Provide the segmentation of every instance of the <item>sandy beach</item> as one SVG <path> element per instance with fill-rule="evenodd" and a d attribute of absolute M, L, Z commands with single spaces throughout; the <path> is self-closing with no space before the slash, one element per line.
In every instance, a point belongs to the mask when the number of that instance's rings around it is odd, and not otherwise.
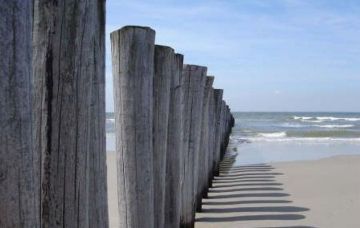
<path fill-rule="evenodd" d="M 116 165 L 116 156 L 115 152 L 107 152 L 107 173 L 108 193 L 108 198 L 109 218 L 109 227 L 113 228 L 117 228 L 119 226 L 118 213 L 118 204 L 117 189 L 117 185 L 116 172 L 117 174 Z"/>
<path fill-rule="evenodd" d="M 360 221 L 357 217 L 360 210 L 360 156 L 348 156 L 339 156 L 313 161 L 304 161 L 273 163 L 254 166 L 246 166 L 235 168 L 228 172 L 224 172 L 214 182 L 214 186 L 211 190 L 208 199 L 204 199 L 203 213 L 197 213 L 196 228 L 219 227 L 223 228 L 244 227 L 290 227 L 305 228 L 310 227 L 343 228 L 360 228 Z M 108 156 L 108 179 L 110 227 L 117 227 L 118 221 L 117 208 L 115 155 L 112 151 Z"/>
<path fill-rule="evenodd" d="M 252 167 L 248 166 L 235 168 L 228 172 L 224 172 L 215 182 L 208 199 L 204 200 L 204 211 L 197 214 L 196 228 L 220 227 L 224 228 L 231 227 L 316 227 L 337 228 L 341 227 L 352 228 L 360 227 L 360 221 L 357 216 L 360 209 L 360 156 L 339 156 L 313 161 L 301 161 L 266 164 Z"/>

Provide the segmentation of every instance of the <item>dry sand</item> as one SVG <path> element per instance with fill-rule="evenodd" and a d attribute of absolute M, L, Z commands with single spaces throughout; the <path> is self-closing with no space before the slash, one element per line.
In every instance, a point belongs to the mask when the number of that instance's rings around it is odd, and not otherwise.
<path fill-rule="evenodd" d="M 118 206 L 117 189 L 117 185 L 116 172 L 117 174 L 116 165 L 116 156 L 115 152 L 108 152 L 107 155 L 107 173 L 108 193 L 108 197 L 109 217 L 109 224 L 110 228 L 118 228 L 119 226 L 118 213 Z"/>
<path fill-rule="evenodd" d="M 257 167 L 239 168 L 228 173 L 223 173 L 215 182 L 208 199 L 204 200 L 204 212 L 197 214 L 196 228 L 207 228 L 216 227 L 220 228 L 274 227 L 278 228 L 285 227 L 300 228 L 313 227 L 336 228 L 360 228 L 360 222 L 360 170 L 360 156 L 339 156 L 315 161 L 301 161 L 269 164 Z M 114 153 L 108 153 L 108 179 L 110 227 L 118 227 L 117 197 L 116 186 L 116 159 Z"/>
<path fill-rule="evenodd" d="M 359 214 L 360 210 L 360 156 L 338 156 L 314 161 L 301 161 L 269 164 L 263 167 L 253 168 L 240 168 L 235 172 L 225 174 L 217 180 L 208 199 L 204 199 L 204 212 L 197 214 L 196 228 L 204 228 L 219 227 L 223 228 L 234 227 L 246 228 L 251 227 L 288 227 L 299 228 L 304 227 L 345 228 L 360 228 L 360 222 Z M 225 178 L 232 178 L 231 183 L 218 183 L 229 181 Z M 230 187 L 218 187 L 225 185 L 234 185 Z"/>

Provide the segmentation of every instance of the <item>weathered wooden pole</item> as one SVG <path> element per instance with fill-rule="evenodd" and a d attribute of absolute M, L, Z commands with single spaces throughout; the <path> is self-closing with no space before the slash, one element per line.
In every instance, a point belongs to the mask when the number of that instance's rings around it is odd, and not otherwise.
<path fill-rule="evenodd" d="M 192 109 L 192 117 L 191 121 L 192 121 L 190 132 L 190 138 L 192 139 L 189 146 L 190 150 L 190 155 L 193 156 L 194 163 L 193 174 L 193 189 L 192 200 L 193 204 L 192 208 L 193 208 L 192 218 L 193 222 L 195 218 L 195 213 L 197 206 L 197 200 L 199 196 L 198 190 L 199 178 L 200 159 L 201 139 L 201 134 L 203 111 L 203 107 L 205 87 L 206 82 L 207 68 L 205 67 L 200 67 L 196 66 L 195 72 L 199 72 L 197 77 L 195 73 L 191 78 L 193 83 L 190 85 L 193 85 L 193 91 L 192 98 L 193 96 Z"/>
<path fill-rule="evenodd" d="M 31 32 L 32 20 L 31 16 L 32 8 L 32 1 L 28 0 L 0 0 L 0 51 L 1 55 L 0 62 L 0 172 L 0 227 L 39 227 L 39 213 L 37 199 L 36 183 L 39 183 L 34 169 L 38 169 L 38 164 L 33 162 L 37 158 L 32 146 L 31 91 L 31 55 L 32 51 L 31 40 Z"/>
<path fill-rule="evenodd" d="M 174 58 L 174 64 L 173 62 L 170 95 L 170 107 L 169 112 L 168 135 L 167 144 L 166 167 L 165 208 L 165 227 L 179 227 L 180 225 L 181 190 L 183 179 L 182 173 L 183 173 L 182 167 L 183 163 L 183 148 L 182 144 L 183 130 L 182 118 L 183 108 L 183 99 L 181 82 L 183 63 L 183 56 L 177 53 Z"/>
<path fill-rule="evenodd" d="M 154 208 L 153 163 L 153 91 L 154 69 L 154 51 L 155 31 L 147 27 L 128 26 L 111 33 L 112 53 L 112 60 L 114 83 L 115 116 L 116 130 L 116 143 L 118 178 L 119 213 L 120 227 L 129 228 L 154 227 Z"/>
<path fill-rule="evenodd" d="M 41 170 L 39 174 L 41 178 L 41 227 L 108 227 L 106 168 L 105 130 L 105 0 L 92 1 L 62 0 L 56 1 L 34 0 L 33 13 L 33 47 L 34 111 L 34 148 L 40 155 Z"/>
<path fill-rule="evenodd" d="M 212 86 L 210 89 L 209 100 L 209 116 L 208 121 L 209 131 L 208 138 L 209 136 L 208 143 L 209 141 L 208 146 L 209 149 L 208 154 L 208 168 L 207 173 L 208 171 L 207 178 L 206 182 L 205 191 L 203 195 L 204 199 L 208 197 L 208 189 L 212 186 L 212 182 L 215 164 L 215 144 L 216 146 L 215 139 L 215 131 L 216 126 L 215 121 L 216 123 L 215 114 L 216 111 L 215 108 L 214 90 Z"/>
<path fill-rule="evenodd" d="M 225 122 L 226 110 L 226 105 L 224 100 L 222 100 L 221 103 L 221 111 L 220 124 L 221 122 L 220 130 L 221 134 L 220 147 L 220 162 L 223 159 L 226 148 L 225 145 L 225 138 L 226 126 Z"/>
<path fill-rule="evenodd" d="M 201 123 L 203 104 L 203 100 L 205 83 L 207 68 L 205 67 L 193 65 L 184 65 L 183 76 L 184 83 L 186 88 L 188 82 L 188 89 L 185 89 L 184 126 L 184 144 L 185 148 L 184 151 L 186 154 L 184 164 L 185 173 L 184 186 L 185 189 L 184 204 L 186 204 L 181 206 L 186 208 L 181 223 L 181 227 L 193 227 L 194 225 L 196 202 L 196 198 L 198 179 L 198 171 L 199 155 L 201 135 Z"/>
<path fill-rule="evenodd" d="M 189 156 L 190 126 L 191 122 L 190 120 L 191 110 L 190 81 L 190 74 L 184 69 L 188 68 L 184 64 L 182 72 L 181 80 L 182 114 L 181 112 L 182 118 L 182 149 L 183 153 L 182 154 L 181 172 L 181 177 L 183 177 L 183 181 L 181 183 L 181 199 L 180 206 L 181 204 L 180 217 L 180 228 L 186 228 L 191 227 L 191 215 L 188 214 L 191 213 L 191 205 L 189 197 L 190 197 L 192 187 L 192 183 L 190 179 L 190 173 L 191 173 Z"/>
<path fill-rule="evenodd" d="M 225 142 L 225 147 L 227 148 L 229 141 L 229 137 L 231 132 L 230 123 L 230 109 L 229 107 L 225 102 L 226 106 L 226 112 L 225 121 L 226 125 Z"/>
<path fill-rule="evenodd" d="M 193 162 L 192 172 L 191 176 L 193 183 L 193 188 L 191 196 L 192 217 L 190 218 L 194 224 L 195 212 L 197 206 L 198 198 L 201 197 L 198 192 L 199 178 L 200 153 L 201 147 L 202 124 L 204 96 L 206 79 L 207 68 L 193 65 L 189 65 L 190 75 L 190 86 L 192 103 L 191 104 L 191 118 L 190 133 L 189 154 L 190 158 Z"/>
<path fill-rule="evenodd" d="M 174 51 L 172 48 L 164 46 L 156 45 L 155 48 L 154 65 L 153 104 L 154 104 L 153 111 L 153 151 L 154 173 L 154 211 L 155 227 L 160 228 L 164 228 L 165 218 L 165 188 L 166 164 L 168 129 L 168 125 L 170 102 L 170 87 L 173 73 Z"/>
<path fill-rule="evenodd" d="M 202 199 L 206 191 L 207 186 L 208 176 L 207 177 L 208 172 L 209 144 L 209 133 L 210 129 L 209 128 L 209 108 L 211 88 L 214 80 L 214 77 L 207 76 L 206 79 L 203 98 L 203 107 L 201 121 L 201 136 L 199 154 L 198 164 L 196 166 L 198 170 L 198 182 L 196 196 L 196 211 L 201 213 L 202 205 Z"/>
<path fill-rule="evenodd" d="M 221 147 L 221 109 L 222 107 L 221 102 L 222 104 L 223 90 L 221 89 L 215 89 L 214 91 L 214 95 L 215 123 L 215 140 L 214 157 L 215 155 L 214 162 L 214 175 L 218 176 L 219 174 L 220 155 Z"/>

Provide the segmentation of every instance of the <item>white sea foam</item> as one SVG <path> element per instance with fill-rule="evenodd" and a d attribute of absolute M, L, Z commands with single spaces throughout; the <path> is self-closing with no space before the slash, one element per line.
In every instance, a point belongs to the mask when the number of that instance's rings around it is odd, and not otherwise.
<path fill-rule="evenodd" d="M 109 123 L 115 123 L 115 119 L 106 119 L 106 122 Z"/>
<path fill-rule="evenodd" d="M 281 138 L 281 137 L 277 138 L 261 137 L 247 137 L 249 138 L 245 138 L 233 139 L 236 141 L 241 143 L 244 142 L 250 142 L 248 143 L 255 142 L 287 142 L 308 143 L 328 143 L 332 142 L 343 143 L 360 143 L 360 138 L 341 138 L 321 137 L 310 137 L 306 138 L 302 137 L 285 137 Z"/>
<path fill-rule="evenodd" d="M 334 117 L 328 116 L 330 117 L 316 117 L 316 119 L 326 121 L 335 121 L 339 120 L 348 121 L 360 121 L 360 118 L 356 118 L 352 117 L 354 118 L 338 117 Z"/>
<path fill-rule="evenodd" d="M 302 128 L 307 127 L 307 125 L 299 124 L 285 123 L 280 125 L 282 126 L 280 127 L 293 128 Z"/>
<path fill-rule="evenodd" d="M 271 133 L 259 133 L 258 136 L 268 138 L 280 138 L 285 137 L 287 136 L 286 132 L 275 132 Z"/>
<path fill-rule="evenodd" d="M 294 120 L 298 120 L 303 122 L 314 123 L 320 123 L 326 120 L 321 120 L 316 118 L 318 117 L 301 116 L 294 116 L 293 118 Z"/>
<path fill-rule="evenodd" d="M 302 120 L 303 122 L 312 123 L 321 123 L 325 121 L 326 120 Z"/>
<path fill-rule="evenodd" d="M 314 125 L 312 126 L 323 128 L 350 128 L 355 126 L 353 125 L 347 124 L 349 125 Z"/>
<path fill-rule="evenodd" d="M 347 121 L 360 121 L 360 118 L 356 117 L 342 117 L 324 116 L 315 117 L 303 116 L 293 116 L 294 121 L 295 120 L 299 120 L 305 122 L 315 122 L 332 121 L 340 121 L 338 120 Z"/>
<path fill-rule="evenodd" d="M 294 116 L 293 119 L 298 120 L 308 120 L 313 119 L 313 117 L 301 116 Z"/>

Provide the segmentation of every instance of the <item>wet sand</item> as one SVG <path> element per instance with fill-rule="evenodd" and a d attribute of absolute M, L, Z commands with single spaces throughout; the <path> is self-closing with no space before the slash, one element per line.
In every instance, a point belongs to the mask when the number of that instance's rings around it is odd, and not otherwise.
<path fill-rule="evenodd" d="M 302 161 L 261 164 L 254 166 L 236 166 L 231 168 L 234 158 L 226 160 L 222 174 L 214 182 L 214 186 L 210 191 L 209 198 L 204 200 L 203 213 L 197 213 L 196 228 L 206 228 L 217 227 L 221 228 L 240 227 L 288 227 L 299 228 L 316 227 L 337 228 L 341 227 L 352 228 L 360 228 L 360 220 L 358 216 L 360 209 L 360 155 L 344 155 L 312 161 Z"/>

